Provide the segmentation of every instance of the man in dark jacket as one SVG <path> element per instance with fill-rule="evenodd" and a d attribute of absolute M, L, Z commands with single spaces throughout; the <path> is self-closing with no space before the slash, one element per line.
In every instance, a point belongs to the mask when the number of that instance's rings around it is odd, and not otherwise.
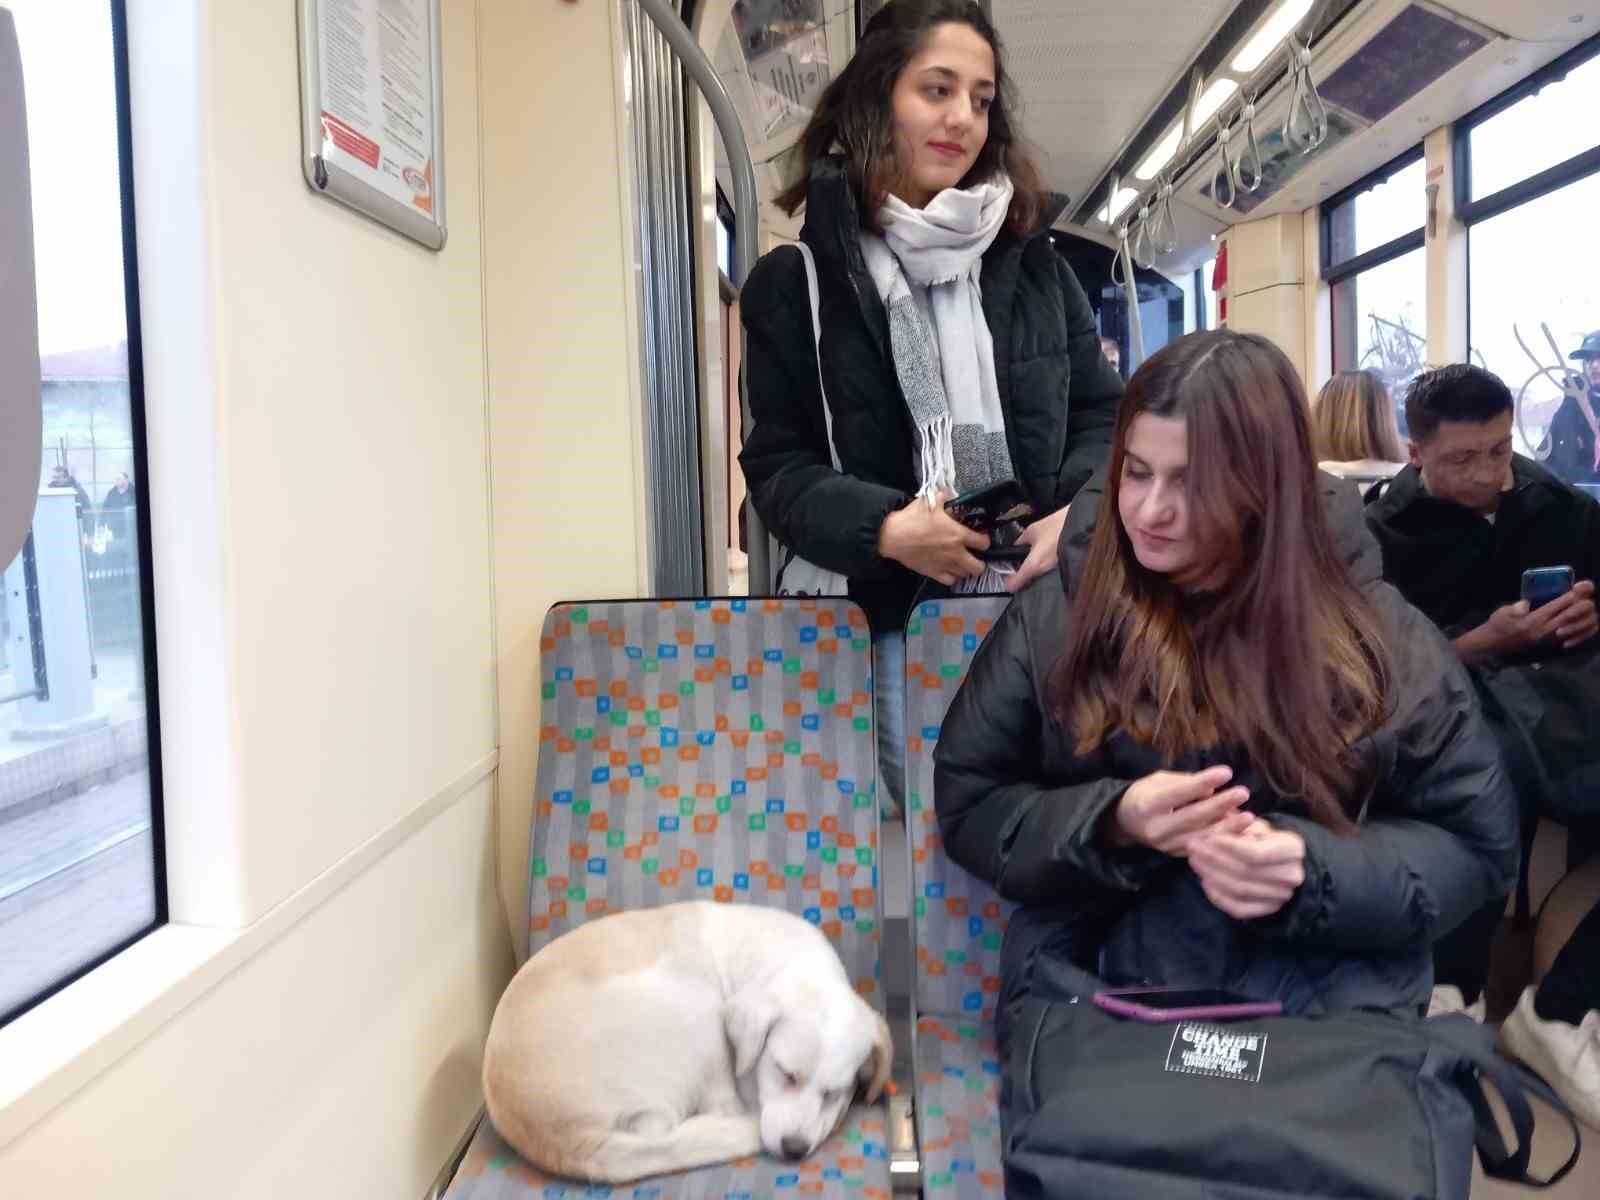
<path fill-rule="evenodd" d="M 1576 841 L 1592 843 L 1600 824 L 1600 642 L 1593 581 L 1600 576 L 1600 502 L 1511 450 L 1512 395 L 1500 380 L 1479 366 L 1453 365 L 1420 376 L 1406 399 L 1413 460 L 1366 512 L 1382 547 L 1385 576 L 1447 633 L 1474 680 L 1516 787 L 1523 833 L 1523 877 L 1525 882 L 1532 834 L 1541 814 L 1563 821 Z M 1528 988 L 1501 1031 L 1514 1052 L 1534 1063 L 1577 1111 L 1590 1120 L 1600 1118 L 1600 1088 L 1587 1076 L 1600 1052 L 1600 1028 L 1585 1016 L 1600 1007 L 1600 908 L 1587 917 L 1538 988 Z M 1464 1001 L 1472 1003 L 1487 979 L 1490 944 L 1502 912 L 1491 903 L 1435 948 L 1439 980 L 1460 987 Z M 1571 566 L 1577 584 L 1565 595 L 1534 610 L 1520 598 L 1524 570 Z"/>
<path fill-rule="evenodd" d="M 1523 862 L 1540 814 L 1581 826 L 1596 809 L 1600 772 L 1600 644 L 1592 581 L 1600 575 L 1600 504 L 1510 448 L 1514 405 L 1505 384 L 1482 368 L 1458 363 L 1420 376 L 1406 398 L 1412 461 L 1367 509 L 1368 522 L 1383 548 L 1384 576 L 1448 635 L 1478 688 L 1516 788 L 1524 846 Z M 1435 956 L 1439 981 L 1460 988 L 1464 1004 L 1476 1006 L 1489 974 L 1490 945 L 1501 917 L 1500 907 L 1491 904 L 1442 941 Z M 1520 598 L 1524 570 L 1570 565 L 1578 583 L 1565 595 L 1535 610 Z"/>
<path fill-rule="evenodd" d="M 1407 396 L 1411 462 L 1367 509 L 1367 519 L 1383 550 L 1384 576 L 1444 631 L 1484 692 L 1492 719 L 1499 720 L 1527 807 L 1578 821 L 1595 806 L 1587 776 L 1600 756 L 1600 621 L 1594 601 L 1594 580 L 1600 577 L 1600 503 L 1511 449 L 1512 397 L 1502 381 L 1481 367 L 1458 364 L 1421 375 Z M 1571 566 L 1576 584 L 1567 594 L 1534 610 L 1522 598 L 1522 574 L 1529 569 Z M 1523 762 L 1523 740 L 1530 738 L 1537 761 Z M 1542 772 L 1544 779 L 1526 777 L 1525 770 Z"/>

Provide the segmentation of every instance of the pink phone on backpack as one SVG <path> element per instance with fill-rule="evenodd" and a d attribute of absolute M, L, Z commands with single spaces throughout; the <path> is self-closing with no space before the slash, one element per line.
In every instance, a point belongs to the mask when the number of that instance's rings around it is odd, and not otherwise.
<path fill-rule="evenodd" d="M 1103 1010 L 1120 1017 L 1148 1023 L 1167 1023 L 1192 1020 L 1223 1021 L 1277 1015 L 1282 1012 L 1282 1004 L 1276 1001 L 1258 1001 L 1218 988 L 1135 988 L 1102 990 L 1094 994 L 1093 1003 Z"/>

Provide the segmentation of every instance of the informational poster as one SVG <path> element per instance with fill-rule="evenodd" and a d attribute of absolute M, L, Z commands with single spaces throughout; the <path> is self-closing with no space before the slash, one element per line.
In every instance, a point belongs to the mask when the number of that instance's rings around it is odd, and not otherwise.
<path fill-rule="evenodd" d="M 361 210 L 436 250 L 444 243 L 441 85 L 438 0 L 301 0 L 302 99 L 306 177 L 313 188 Z"/>

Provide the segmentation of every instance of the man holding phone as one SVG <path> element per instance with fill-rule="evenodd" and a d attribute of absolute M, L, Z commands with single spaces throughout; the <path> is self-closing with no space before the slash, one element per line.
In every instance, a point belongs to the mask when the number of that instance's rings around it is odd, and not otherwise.
<path fill-rule="evenodd" d="M 1410 462 L 1368 508 L 1368 520 L 1384 551 L 1384 576 L 1448 634 L 1464 663 L 1475 665 L 1578 649 L 1600 632 L 1592 582 L 1600 571 L 1600 503 L 1512 450 L 1513 401 L 1501 380 L 1479 367 L 1459 364 L 1423 374 L 1413 385 L 1406 401 Z M 1523 574 L 1558 567 L 1571 567 L 1574 584 L 1554 599 L 1523 595 Z"/>
<path fill-rule="evenodd" d="M 1526 844 L 1543 815 L 1565 823 L 1574 842 L 1594 845 L 1600 830 L 1600 640 L 1594 581 L 1600 577 L 1600 502 L 1512 449 L 1513 398 L 1503 381 L 1481 367 L 1457 363 L 1418 376 L 1406 398 L 1410 465 L 1368 494 L 1367 519 L 1383 550 L 1384 577 L 1448 636 L 1476 686 L 1517 790 Z M 1488 977 L 1489 947 L 1504 910 L 1496 904 L 1469 920 L 1434 948 L 1437 982 L 1460 988 L 1463 1005 L 1477 999 Z M 1506 1025 L 1521 1029 L 1520 1047 L 1578 1037 L 1576 1008 L 1555 1019 L 1525 997 Z M 1563 1067 L 1555 1061 L 1539 1063 L 1564 1095 Z M 1600 977 L 1600 963 L 1590 963 L 1582 972 Z"/>

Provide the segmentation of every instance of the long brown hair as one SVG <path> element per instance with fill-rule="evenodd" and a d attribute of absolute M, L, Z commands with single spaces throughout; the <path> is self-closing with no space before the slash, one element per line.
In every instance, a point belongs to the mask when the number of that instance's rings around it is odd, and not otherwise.
<path fill-rule="evenodd" d="M 1105 494 L 1084 568 L 1071 599 L 1070 641 L 1050 683 L 1056 719 L 1074 735 L 1079 754 L 1091 752 L 1117 729 L 1156 749 L 1169 764 L 1182 753 L 1220 744 L 1241 746 L 1270 788 L 1327 828 L 1346 833 L 1371 781 L 1359 779 L 1352 744 L 1381 725 L 1387 714 L 1390 668 L 1377 613 L 1350 579 L 1332 541 L 1317 482 L 1305 397 L 1295 369 L 1279 349 L 1260 336 L 1213 330 L 1181 338 L 1149 358 L 1130 380 L 1118 416 Z M 1144 413 L 1187 421 L 1189 527 L 1214 565 L 1214 590 L 1188 594 L 1164 575 L 1142 568 L 1120 518 L 1118 506 L 1128 433 L 1135 418 Z"/>
<path fill-rule="evenodd" d="M 1383 383 L 1372 371 L 1340 371 L 1321 388 L 1312 412 L 1315 447 L 1319 459 L 1341 462 L 1371 459 L 1402 463 L 1406 457 L 1401 448 L 1393 403 Z"/>
<path fill-rule="evenodd" d="M 1006 222 L 1019 237 L 1031 232 L 1043 209 L 1045 191 L 1038 167 L 1022 144 L 1014 122 L 1015 92 L 1005 71 L 1001 41 L 982 7 L 973 0 L 891 0 L 871 18 L 853 57 L 824 91 L 807 126 L 792 153 L 793 182 L 775 197 L 779 207 L 792 216 L 805 202 L 812 165 L 837 150 L 844 154 L 863 226 L 876 229 L 875 215 L 902 174 L 893 136 L 892 96 L 896 80 L 930 33 L 940 25 L 953 22 L 968 25 L 987 41 L 994 55 L 996 93 L 988 114 L 988 137 L 981 151 L 959 186 L 966 188 L 1005 173 L 1015 188 Z"/>

